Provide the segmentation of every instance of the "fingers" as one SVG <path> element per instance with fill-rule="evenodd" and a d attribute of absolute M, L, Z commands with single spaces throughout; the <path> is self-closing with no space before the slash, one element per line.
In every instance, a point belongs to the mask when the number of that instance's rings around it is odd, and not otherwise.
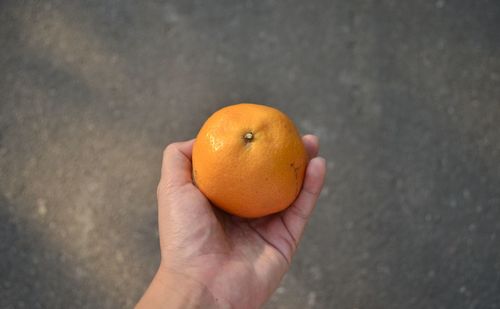
<path fill-rule="evenodd" d="M 164 151 L 161 172 L 160 188 L 163 185 L 167 188 L 181 186 L 192 182 L 192 171 L 191 158 L 194 139 L 189 141 L 173 143 L 167 146 Z"/>
<path fill-rule="evenodd" d="M 304 135 L 302 138 L 305 147 L 310 159 L 315 157 L 318 155 L 319 147 L 319 140 L 317 136 L 313 135 Z"/>
<path fill-rule="evenodd" d="M 307 222 L 315 206 L 321 190 L 323 186 L 326 170 L 326 163 L 324 158 L 316 157 L 309 162 L 306 172 L 303 187 L 297 198 L 289 208 L 285 210 L 282 217 L 291 235 L 297 244 L 301 237 Z"/>

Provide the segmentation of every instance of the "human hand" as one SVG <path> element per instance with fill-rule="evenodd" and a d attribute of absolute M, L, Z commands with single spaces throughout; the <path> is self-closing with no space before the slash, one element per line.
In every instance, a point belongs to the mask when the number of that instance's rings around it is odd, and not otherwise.
<path fill-rule="evenodd" d="M 318 138 L 312 135 L 307 135 L 302 138 L 311 159 L 308 164 L 301 192 L 291 206 L 282 212 L 256 219 L 245 219 L 234 216 L 214 207 L 192 182 L 191 152 L 194 140 L 169 145 L 164 152 L 160 183 L 157 190 L 159 231 L 161 255 L 161 263 L 153 281 L 138 304 L 136 308 L 211 308 L 258 308 L 268 300 L 289 268 L 291 261 L 323 185 L 326 168 L 324 159 L 317 156 L 319 147 Z"/>

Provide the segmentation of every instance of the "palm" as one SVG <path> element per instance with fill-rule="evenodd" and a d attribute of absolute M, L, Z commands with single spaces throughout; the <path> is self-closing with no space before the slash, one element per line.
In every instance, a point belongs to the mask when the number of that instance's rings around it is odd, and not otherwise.
<path fill-rule="evenodd" d="M 201 192 L 189 181 L 179 182 L 180 178 L 190 179 L 190 160 L 190 148 L 188 144 L 184 162 L 186 166 L 175 175 L 170 175 L 170 179 L 159 186 L 159 215 L 160 239 L 163 263 L 182 270 L 183 274 L 190 276 L 208 288 L 214 295 L 230 303 L 247 304 L 248 307 L 256 307 L 262 304 L 278 286 L 281 279 L 288 268 L 306 222 L 314 203 L 308 203 L 311 199 L 315 201 L 323 179 L 309 179 L 307 175 L 303 190 L 294 204 L 284 212 L 257 219 L 244 219 L 233 216 L 213 207 Z M 311 157 L 315 157 L 318 150 L 317 141 L 309 141 L 305 137 L 304 142 Z M 164 166 L 164 172 L 168 173 L 170 167 Z M 163 194 L 162 187 L 167 188 Z"/>
<path fill-rule="evenodd" d="M 163 256 L 169 259 L 170 252 L 175 252 L 175 260 L 169 262 L 174 265 L 178 264 L 176 260 L 188 261 L 189 267 L 187 273 L 196 275 L 196 279 L 200 281 L 219 297 L 231 303 L 237 300 L 241 303 L 242 299 L 247 298 L 243 303 L 258 302 L 268 298 L 268 293 L 276 288 L 282 276 L 288 268 L 294 248 L 294 240 L 284 224 L 281 215 L 274 215 L 264 218 L 253 220 L 242 219 L 228 214 L 212 207 L 209 202 L 194 185 L 189 185 L 184 193 L 190 204 L 178 206 L 190 210 L 178 214 L 177 218 L 172 218 L 172 214 L 168 214 L 170 222 L 176 222 L 185 228 L 175 236 L 160 234 L 162 245 Z M 235 280 L 240 283 L 237 289 L 228 285 Z M 219 270 L 215 275 L 212 270 Z"/>

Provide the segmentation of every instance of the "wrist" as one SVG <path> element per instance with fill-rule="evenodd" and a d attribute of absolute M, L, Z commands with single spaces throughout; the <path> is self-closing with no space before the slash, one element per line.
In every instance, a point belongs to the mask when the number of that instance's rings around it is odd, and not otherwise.
<path fill-rule="evenodd" d="M 154 280 L 157 280 L 159 284 L 169 297 L 168 306 L 170 308 L 215 308 L 215 299 L 207 288 L 203 284 L 188 276 L 179 272 L 160 266 Z"/>
<path fill-rule="evenodd" d="M 161 264 L 145 294 L 138 304 L 136 308 L 229 308 L 222 300 L 215 297 L 205 285 L 197 280 L 193 277 L 171 269 Z"/>

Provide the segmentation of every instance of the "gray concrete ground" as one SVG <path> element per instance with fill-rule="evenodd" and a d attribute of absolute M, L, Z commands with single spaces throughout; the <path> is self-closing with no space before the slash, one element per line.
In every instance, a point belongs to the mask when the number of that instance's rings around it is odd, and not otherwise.
<path fill-rule="evenodd" d="M 93 1 L 1 1 L 0 8 L 0 308 L 132 308 L 149 282 L 159 260 L 157 237 L 155 194 L 162 149 L 167 143 L 193 137 L 206 117 L 224 105 L 244 101 L 272 104 L 291 116 L 302 132 L 320 135 L 323 155 L 328 159 L 328 180 L 291 270 L 266 308 L 500 308 L 500 5 L 499 1 L 228 1 Z"/>

